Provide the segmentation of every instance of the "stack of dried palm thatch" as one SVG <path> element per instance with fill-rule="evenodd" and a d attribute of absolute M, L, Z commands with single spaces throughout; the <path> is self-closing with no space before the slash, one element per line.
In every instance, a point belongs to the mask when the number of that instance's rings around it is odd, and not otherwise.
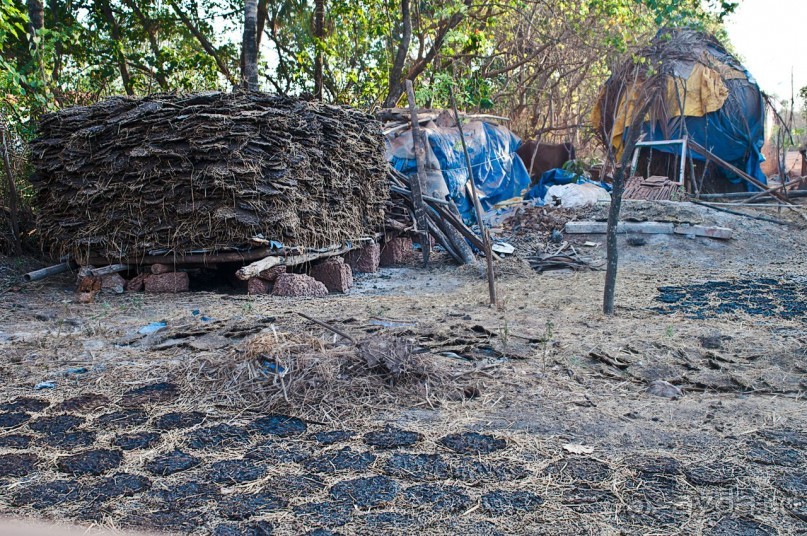
<path fill-rule="evenodd" d="M 254 237 L 296 246 L 317 247 L 371 235 L 383 227 L 385 204 L 389 197 L 384 145 L 380 125 L 374 118 L 352 109 L 254 92 L 221 93 L 214 92 L 195 95 L 156 95 L 142 99 L 114 98 L 92 106 L 71 108 L 43 117 L 38 138 L 32 145 L 39 233 L 58 254 L 70 254 L 80 261 L 94 255 L 111 259 L 149 254 L 223 251 L 248 245 Z"/>

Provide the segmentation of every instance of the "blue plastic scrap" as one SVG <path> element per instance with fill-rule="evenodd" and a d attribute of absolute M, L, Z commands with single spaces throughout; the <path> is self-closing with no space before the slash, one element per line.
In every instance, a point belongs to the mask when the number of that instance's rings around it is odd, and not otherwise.
<path fill-rule="evenodd" d="M 167 323 L 164 321 L 157 322 L 153 322 L 141 328 L 138 332 L 140 334 L 147 335 L 155 333 L 167 327 Z"/>
<path fill-rule="evenodd" d="M 44 381 L 39 383 L 34 386 L 34 390 L 52 389 L 56 387 L 56 382 L 54 381 Z"/>
<path fill-rule="evenodd" d="M 478 121 L 471 121 L 463 126 L 464 137 L 471 161 L 472 172 L 482 208 L 487 212 L 497 204 L 515 198 L 520 198 L 530 183 L 530 177 L 521 159 L 514 154 L 522 141 L 506 127 Z M 469 177 L 458 129 L 451 127 L 440 127 L 429 124 L 423 129 L 427 137 L 427 170 L 437 170 L 432 173 L 426 172 L 430 179 L 436 174 L 442 179 L 442 184 L 429 186 L 424 193 L 440 197 L 450 195 L 466 222 L 475 222 L 473 204 L 466 187 Z M 411 131 L 387 139 L 387 156 L 393 167 L 407 175 L 415 175 L 417 167 L 412 144 Z"/>
<path fill-rule="evenodd" d="M 203 322 L 208 322 L 214 319 L 212 318 L 202 314 L 199 309 L 195 309 L 191 312 L 192 316 L 197 317 L 197 319 Z"/>

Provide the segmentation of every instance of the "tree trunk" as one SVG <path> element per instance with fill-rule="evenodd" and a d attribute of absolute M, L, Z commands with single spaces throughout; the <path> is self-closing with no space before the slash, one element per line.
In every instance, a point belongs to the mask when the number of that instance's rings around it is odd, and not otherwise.
<path fill-rule="evenodd" d="M 258 9 L 257 0 L 245 0 L 245 11 L 244 26 L 242 48 L 243 66 L 242 81 L 249 90 L 258 91 L 258 61 L 257 38 L 257 13 Z"/>
<path fill-rule="evenodd" d="M 628 137 L 620 161 L 620 167 L 614 175 L 606 236 L 606 242 L 607 262 L 605 280 L 603 304 L 603 312 L 607 315 L 614 315 L 615 291 L 618 263 L 617 230 L 624 188 L 624 184 L 634 150 L 641 134 L 641 127 L 652 100 L 648 97 L 642 107 L 636 111 L 628 131 Z"/>
<path fill-rule="evenodd" d="M 44 27 L 44 4 L 42 0 L 27 0 L 27 6 L 29 18 L 29 25 L 28 27 L 32 45 L 34 36 L 40 32 Z"/>
<path fill-rule="evenodd" d="M 14 246 L 15 255 L 20 256 L 22 252 L 19 229 L 19 218 L 18 201 L 19 199 L 9 157 L 9 150 L 7 140 L 7 128 L 5 124 L 0 123 L 0 137 L 2 137 L 2 142 L 0 146 L 3 152 L 3 164 L 5 169 L 7 180 L 7 192 L 10 214 L 10 224 Z"/>
<path fill-rule="evenodd" d="M 115 44 L 115 48 L 114 52 L 125 90 L 128 95 L 134 95 L 133 86 L 133 82 L 129 73 L 125 56 L 121 48 L 121 38 L 119 25 L 110 6 L 109 0 L 102 0 L 101 5 L 101 9 L 104 16 L 110 26 L 111 35 Z"/>
<path fill-rule="evenodd" d="M 401 12 L 402 16 L 400 40 L 394 62 L 390 71 L 389 80 L 389 87 L 388 94 L 382 106 L 386 108 L 391 108 L 395 106 L 403 93 L 403 82 L 401 78 L 411 42 L 411 36 L 412 32 L 411 23 L 410 5 L 409 0 L 401 0 Z"/>
<path fill-rule="evenodd" d="M 315 98 L 321 101 L 323 98 L 323 50 L 322 41 L 324 37 L 324 26 L 325 0 L 315 0 L 314 19 L 315 56 L 314 69 L 314 94 Z"/>

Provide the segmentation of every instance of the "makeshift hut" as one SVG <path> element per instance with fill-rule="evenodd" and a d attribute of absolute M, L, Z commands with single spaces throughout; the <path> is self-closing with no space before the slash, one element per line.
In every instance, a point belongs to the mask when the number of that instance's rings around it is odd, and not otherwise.
<path fill-rule="evenodd" d="M 760 168 L 764 138 L 765 106 L 764 98 L 751 74 L 711 35 L 689 29 L 662 29 L 648 46 L 624 62 L 606 82 L 592 116 L 592 122 L 602 141 L 620 159 L 629 136 L 634 117 L 644 109 L 646 114 L 640 121 L 641 135 L 636 155 L 626 155 L 633 168 L 646 176 L 661 175 L 681 183 L 691 193 L 721 192 L 756 188 L 766 180 Z"/>
<path fill-rule="evenodd" d="M 389 190 L 381 124 L 370 116 L 353 109 L 255 92 L 207 93 L 192 95 L 162 94 L 141 99 L 116 97 L 94 105 L 69 108 L 43 117 L 38 138 L 31 145 L 38 231 L 45 244 L 59 255 L 68 255 L 81 264 L 119 261 L 131 264 L 159 261 L 160 255 L 180 261 L 190 255 L 211 255 L 222 252 L 242 252 L 260 246 L 265 250 L 292 247 L 316 248 L 371 237 L 382 229 Z M 229 260 L 246 259 L 241 253 Z"/>

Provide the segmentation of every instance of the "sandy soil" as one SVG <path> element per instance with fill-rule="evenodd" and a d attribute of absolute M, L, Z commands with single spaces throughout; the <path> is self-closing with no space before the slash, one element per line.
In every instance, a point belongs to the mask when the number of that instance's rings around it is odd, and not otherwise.
<path fill-rule="evenodd" d="M 360 276 L 351 294 L 316 300 L 294 300 L 212 292 L 175 296 L 103 295 L 92 305 L 76 305 L 69 277 L 27 286 L 6 284 L 0 314 L 0 403 L 0 514 L 197 534 L 807 534 L 807 415 L 802 395 L 807 387 L 807 269 L 803 263 L 807 242 L 803 229 L 729 215 L 694 206 L 628 204 L 625 217 L 725 225 L 736 230 L 733 241 L 655 235 L 636 247 L 622 240 L 616 317 L 601 315 L 602 271 L 536 274 L 515 258 L 499 264 L 500 309 L 487 307 L 487 284 L 477 269 L 440 263 L 426 269 L 411 265 Z M 421 385 L 391 387 L 372 401 L 361 397 L 350 412 L 350 390 L 297 410 L 290 404 L 275 418 L 256 405 L 218 404 L 200 388 L 200 363 L 240 354 L 245 338 L 281 331 L 317 340 L 324 359 L 353 348 L 351 343 L 295 314 L 300 311 L 324 321 L 356 338 L 388 336 L 410 339 L 439 370 L 453 374 L 452 392 L 429 391 Z M 523 252 L 544 249 L 549 231 L 526 216 L 517 231 L 507 226 L 499 234 Z M 602 258 L 604 248 L 581 245 L 604 237 L 563 237 L 592 259 Z M 168 329 L 151 337 L 136 332 L 154 321 L 166 321 Z M 654 394 L 660 379 L 681 389 L 670 398 Z M 34 384 L 55 381 L 53 389 L 34 390 Z M 797 223 L 795 214 L 771 214 Z"/>

